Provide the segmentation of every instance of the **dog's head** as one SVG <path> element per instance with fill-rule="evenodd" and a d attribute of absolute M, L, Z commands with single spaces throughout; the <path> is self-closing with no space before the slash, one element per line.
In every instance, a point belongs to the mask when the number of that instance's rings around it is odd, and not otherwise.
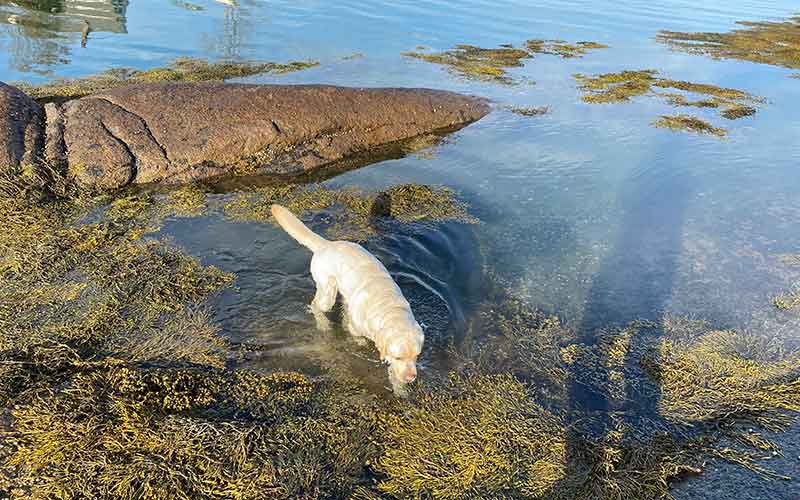
<path fill-rule="evenodd" d="M 383 360 L 389 364 L 389 369 L 397 380 L 404 383 L 411 383 L 417 378 L 417 369 L 416 362 L 421 350 L 424 340 L 424 336 L 421 329 L 417 326 L 416 328 L 401 332 L 393 332 L 388 342 L 382 355 Z"/>

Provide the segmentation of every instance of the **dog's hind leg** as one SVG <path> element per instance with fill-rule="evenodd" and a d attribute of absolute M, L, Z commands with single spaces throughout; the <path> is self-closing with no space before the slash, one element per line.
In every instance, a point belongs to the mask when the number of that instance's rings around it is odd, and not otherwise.
<path fill-rule="evenodd" d="M 317 283 L 317 287 L 315 296 L 310 306 L 311 311 L 314 315 L 317 324 L 317 328 L 322 331 L 328 331 L 331 329 L 330 322 L 325 313 L 329 312 L 335 304 L 338 291 L 336 281 L 334 277 L 329 277 L 325 283 Z"/>

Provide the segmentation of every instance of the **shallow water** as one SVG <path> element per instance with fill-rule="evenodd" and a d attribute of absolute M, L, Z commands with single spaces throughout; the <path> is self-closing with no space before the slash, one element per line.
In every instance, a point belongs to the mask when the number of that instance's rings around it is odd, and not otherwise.
<path fill-rule="evenodd" d="M 327 184 L 381 188 L 411 182 L 446 185 L 458 191 L 482 225 L 447 224 L 415 232 L 389 228 L 368 245 L 394 273 L 429 332 L 422 375 L 447 367 L 441 347 L 464 334 L 473 307 L 485 294 L 487 268 L 533 306 L 558 314 L 589 337 L 596 328 L 640 318 L 660 319 L 665 313 L 705 318 L 720 328 L 779 330 L 797 340 L 796 318 L 773 310 L 769 298 L 800 278 L 800 271 L 778 262 L 778 254 L 800 252 L 800 113 L 800 80 L 787 78 L 792 70 L 738 61 L 722 61 L 670 51 L 653 39 L 658 30 L 729 31 L 737 20 L 783 19 L 797 12 L 797 5 L 789 1 L 707 2 L 565 2 L 409 1 L 395 2 L 243 1 L 239 2 L 127 0 L 0 2 L 0 81 L 41 81 L 54 76 L 80 76 L 119 66 L 146 68 L 163 65 L 178 56 L 259 60 L 319 59 L 321 66 L 289 75 L 249 78 L 250 82 L 315 83 L 373 86 L 425 86 L 488 96 L 498 107 L 490 116 L 454 134 L 427 154 L 380 162 L 330 179 Z M 216 308 L 223 329 L 233 340 L 262 346 L 250 362 L 257 366 L 296 365 L 310 358 L 340 364 L 358 374 L 381 374 L 369 351 L 347 341 L 343 335 L 320 339 L 305 308 L 314 291 L 307 268 L 309 254 L 270 224 L 234 223 L 215 216 L 171 221 L 163 230 L 203 261 L 237 274 L 237 289 L 222 295 Z M 737 88 L 768 99 L 755 116 L 720 123 L 730 129 L 727 140 L 651 128 L 649 124 L 657 115 L 675 112 L 668 104 L 645 98 L 627 104 L 598 106 L 581 102 L 571 74 L 654 68 L 671 78 Z M 399 55 L 420 45 L 443 51 L 463 42 L 490 48 L 503 43 L 521 44 L 530 37 L 597 41 L 611 46 L 572 60 L 543 54 L 508 72 L 523 84 L 511 86 L 463 80 L 439 66 Z M 744 495 L 790 498 L 788 485 L 749 484 Z M 552 107 L 551 113 L 530 119 L 501 109 L 505 105 Z M 723 498 L 724 480 L 716 497 L 690 484 L 683 493 L 686 498 Z M 796 432 L 784 466 L 797 468 Z M 83 18 L 92 28 L 82 48 Z"/>

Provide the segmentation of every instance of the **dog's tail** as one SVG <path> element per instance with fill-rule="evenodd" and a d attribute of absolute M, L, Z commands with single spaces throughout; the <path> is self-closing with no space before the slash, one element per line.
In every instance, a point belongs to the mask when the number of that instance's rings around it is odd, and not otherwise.
<path fill-rule="evenodd" d="M 271 207 L 271 213 L 278 223 L 287 233 L 301 244 L 307 247 L 313 252 L 317 252 L 328 241 L 312 231 L 287 209 L 274 203 Z"/>

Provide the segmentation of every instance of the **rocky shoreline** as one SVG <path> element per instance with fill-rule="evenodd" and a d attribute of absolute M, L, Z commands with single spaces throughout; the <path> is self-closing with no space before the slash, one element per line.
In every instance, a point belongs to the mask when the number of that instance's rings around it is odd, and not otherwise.
<path fill-rule="evenodd" d="M 336 87 L 324 85 L 259 85 L 216 83 L 166 83 L 133 85 L 101 92 L 59 104 L 51 102 L 43 106 L 17 88 L 0 82 L 0 172 L 12 172 L 45 163 L 73 178 L 82 187 L 111 191 L 131 184 L 188 182 L 226 174 L 293 174 L 308 172 L 381 146 L 435 132 L 458 129 L 485 116 L 490 111 L 486 100 L 439 90 L 386 88 L 378 89 Z"/>

